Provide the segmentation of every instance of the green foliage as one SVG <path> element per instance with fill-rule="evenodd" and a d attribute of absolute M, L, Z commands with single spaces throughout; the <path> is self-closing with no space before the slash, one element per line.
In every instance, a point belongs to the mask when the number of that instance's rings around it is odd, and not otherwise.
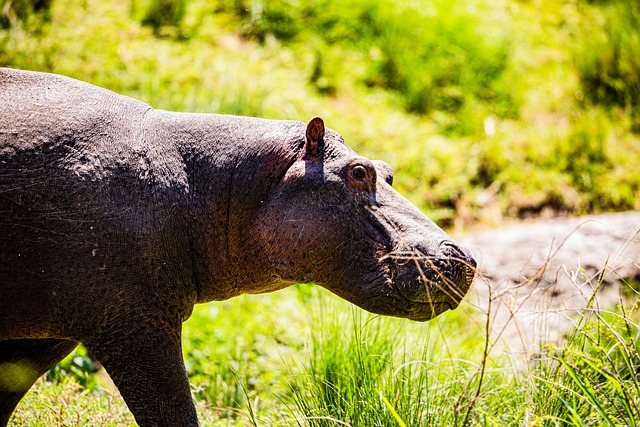
<path fill-rule="evenodd" d="M 364 22 L 373 28 L 369 31 L 375 35 L 371 45 L 372 63 L 367 80 L 368 84 L 390 88 L 398 91 L 403 100 L 404 107 L 407 111 L 422 114 L 435 110 L 459 112 L 473 99 L 487 101 L 511 103 L 508 92 L 500 89 L 498 84 L 508 64 L 508 46 L 505 39 L 493 36 L 486 31 L 482 31 L 472 16 L 449 2 L 425 3 L 419 6 L 401 8 L 395 3 L 380 3 L 369 11 L 370 15 Z M 512 106 L 511 111 L 518 112 Z"/>
<path fill-rule="evenodd" d="M 536 412 L 540 415 L 545 415 L 564 424 L 575 425 L 613 425 L 637 426 L 640 419 L 640 330 L 638 324 L 638 300 L 633 304 L 626 307 L 622 305 L 614 312 L 603 312 L 597 311 L 582 322 L 570 337 L 567 344 L 561 348 L 549 347 L 548 352 L 538 362 L 534 375 Z"/>
<path fill-rule="evenodd" d="M 52 3 L 49 22 L 30 17 L 20 25 L 0 32 L 0 65 L 51 71 L 85 80 L 169 110 L 209 112 L 304 120 L 319 114 L 363 155 L 388 161 L 395 170 L 397 189 L 444 226 L 499 221 L 503 216 L 523 217 L 548 212 L 584 213 L 607 210 L 640 209 L 640 177 L 633 171 L 640 160 L 640 140 L 628 130 L 635 128 L 632 107 L 614 111 L 584 103 L 586 93 L 575 70 L 573 37 L 595 16 L 619 3 L 558 6 L 551 0 L 543 13 L 529 4 L 506 1 L 490 5 L 475 0 L 463 3 L 421 0 L 404 4 L 363 0 L 334 0 L 253 2 L 246 0 L 191 1 L 178 15 L 180 20 L 158 22 L 157 29 L 140 24 L 148 11 L 161 9 L 162 2 L 137 0 L 129 4 L 74 0 Z"/>
<path fill-rule="evenodd" d="M 556 160 L 555 166 L 569 174 L 578 189 L 588 191 L 593 188 L 599 176 L 609 170 L 611 166 L 606 150 L 606 145 L 608 137 L 606 126 L 603 122 L 601 116 L 591 115 L 576 125 L 566 139 L 556 146 L 554 156 Z"/>
<path fill-rule="evenodd" d="M 459 328 L 462 319 L 453 313 L 425 328 L 411 328 L 409 324 L 400 320 L 367 315 L 357 309 L 335 309 L 329 302 L 325 307 L 321 302 L 320 309 L 313 314 L 312 323 L 316 326 L 312 331 L 309 363 L 293 379 L 288 385 L 303 425 L 318 427 L 339 425 L 370 426 L 414 425 L 429 426 L 453 425 L 456 417 L 462 418 L 463 410 L 472 398 L 468 385 L 477 383 L 478 371 L 474 362 L 465 362 L 464 358 L 472 354 L 481 355 L 482 337 L 461 334 L 447 344 L 456 346 L 456 356 L 441 349 L 448 333 Z M 464 345 L 458 346 L 453 341 L 459 342 L 467 340 Z"/>
<path fill-rule="evenodd" d="M 62 381 L 54 383 L 48 382 L 42 379 L 37 382 L 32 392 L 28 393 L 21 402 L 9 423 L 9 426 L 49 427 L 70 425 L 85 426 L 116 427 L 127 427 L 135 425 L 133 417 L 117 392 L 92 393 L 85 389 L 76 382 L 73 377 L 65 377 Z"/>
<path fill-rule="evenodd" d="M 61 382 L 72 378 L 82 387 L 92 390 L 97 390 L 98 384 L 94 375 L 92 375 L 100 369 L 101 365 L 94 360 L 83 345 L 80 345 L 70 354 L 47 373 L 46 380 L 52 382 Z"/>
<path fill-rule="evenodd" d="M 31 19 L 36 19 L 37 21 L 48 20 L 50 16 L 51 5 L 53 0 L 0 0 L 0 28 L 7 28 L 18 25 L 22 22 L 26 22 Z"/>
<path fill-rule="evenodd" d="M 141 20 L 141 23 L 152 28 L 155 35 L 159 35 L 167 28 L 172 28 L 179 31 L 186 11 L 186 0 L 149 0 L 146 5 L 144 15 Z"/>
<path fill-rule="evenodd" d="M 220 0 L 218 10 L 235 15 L 239 23 L 240 34 L 249 39 L 264 43 L 268 37 L 273 37 L 283 41 L 289 41 L 299 34 L 303 27 L 301 23 L 303 9 L 301 5 L 297 0 Z"/>
<path fill-rule="evenodd" d="M 579 35 L 579 44 L 574 56 L 584 95 L 592 102 L 629 108 L 639 121 L 640 119 L 640 3 L 636 0 L 617 0 L 602 5 L 599 10 L 594 11 L 595 19 L 584 22 Z M 638 120 L 635 125 L 640 125 Z"/>
<path fill-rule="evenodd" d="M 297 287 L 283 291 L 285 304 L 277 295 L 266 295 L 259 297 L 241 297 L 224 303 L 199 306 L 184 327 L 183 336 L 185 362 L 191 381 L 195 386 L 194 396 L 218 409 L 218 416 L 234 420 L 245 418 L 252 408 L 251 404 L 262 399 L 271 400 L 285 395 L 285 388 L 278 372 L 287 369 L 282 366 L 283 358 L 294 357 L 304 346 L 298 331 L 290 328 L 291 321 L 301 315 L 295 311 Z M 280 302 L 277 315 L 271 311 Z M 301 318 L 298 324 L 303 323 Z"/>
<path fill-rule="evenodd" d="M 319 50 L 316 54 L 315 60 L 311 74 L 308 81 L 313 85 L 319 94 L 330 95 L 335 95 L 337 89 L 334 81 L 334 77 L 327 73 L 326 59 L 321 50 Z"/>
<path fill-rule="evenodd" d="M 291 0 L 280 0 L 268 2 L 256 1 L 241 4 L 224 2 L 220 9 L 236 15 L 242 35 L 263 43 L 269 35 L 283 41 L 318 39 L 325 48 L 338 45 L 355 49 L 368 60 L 367 70 L 356 78 L 369 86 L 391 89 L 397 92 L 406 111 L 421 114 L 429 113 L 434 109 L 457 112 L 472 100 L 494 103 L 498 113 L 517 115 L 517 105 L 502 82 L 503 75 L 508 66 L 509 48 L 505 38 L 483 30 L 470 13 L 445 1 L 421 1 L 403 5 L 388 0 L 376 2 L 361 0 L 338 1 L 332 0 L 321 0 L 305 3 L 298 3 Z M 320 79 L 322 55 L 318 55 L 311 81 L 316 84 Z M 324 91 L 321 87 L 320 92 L 333 93 L 333 90 Z"/>
<path fill-rule="evenodd" d="M 615 425 L 636 426 L 640 417 L 640 331 L 638 323 L 638 295 L 635 289 L 631 298 L 611 311 L 587 309 L 577 328 L 562 346 L 547 345 L 523 367 L 504 368 L 497 357 L 482 357 L 485 339 L 479 330 L 456 324 L 456 315 L 427 324 L 419 333 L 407 324 L 390 319 L 367 316 L 354 309 L 350 318 L 336 309 L 320 309 L 312 318 L 317 328 L 312 331 L 309 362 L 289 385 L 299 416 L 299 426 L 333 426 L 337 425 L 370 426 L 412 425 L 433 426 L 507 425 L 514 426 L 586 426 Z"/>
<path fill-rule="evenodd" d="M 183 338 L 185 358 L 203 425 L 333 426 L 338 425 L 367 426 L 523 426 L 637 426 L 640 415 L 640 303 L 637 283 L 625 282 L 625 302 L 608 310 L 589 305 L 564 343 L 543 345 L 538 352 L 512 366 L 510 358 L 489 352 L 496 342 L 486 339 L 482 317 L 467 304 L 426 324 L 370 315 L 316 287 L 303 286 L 268 295 L 245 297 L 198 307 L 184 329 Z M 90 393 L 80 390 L 76 376 L 64 376 L 52 383 L 40 381 L 19 408 L 16 422 L 37 426 L 59 425 L 82 419 L 86 425 L 132 425 L 122 399 L 114 400 L 112 392 Z M 50 407 L 60 408 L 62 414 L 52 418 Z"/>

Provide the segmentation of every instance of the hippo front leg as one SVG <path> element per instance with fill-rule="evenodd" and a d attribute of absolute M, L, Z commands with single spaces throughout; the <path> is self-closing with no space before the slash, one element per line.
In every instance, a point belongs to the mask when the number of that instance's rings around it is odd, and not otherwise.
<path fill-rule="evenodd" d="M 181 348 L 181 323 L 171 325 L 164 322 L 147 321 L 142 324 L 138 321 L 117 328 L 117 332 L 110 334 L 103 334 L 85 343 L 88 349 L 103 365 L 111 377 L 134 416 L 136 421 L 141 427 L 154 426 L 199 426 L 196 411 L 191 397 L 189 384 L 183 360 Z"/>

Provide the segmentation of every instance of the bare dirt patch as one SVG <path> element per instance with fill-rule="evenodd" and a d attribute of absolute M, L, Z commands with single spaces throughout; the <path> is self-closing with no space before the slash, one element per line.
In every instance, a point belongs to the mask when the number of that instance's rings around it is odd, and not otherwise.
<path fill-rule="evenodd" d="M 513 354 L 526 356 L 540 349 L 540 344 L 547 342 L 559 342 L 585 311 L 595 308 L 606 310 L 620 301 L 622 287 L 632 279 L 640 279 L 640 211 L 573 218 L 531 221 L 514 224 L 501 228 L 470 233 L 456 237 L 458 242 L 471 249 L 478 263 L 478 274 L 472 293 L 468 298 L 484 313 L 491 316 L 491 337 L 501 344 L 494 347 Z"/>

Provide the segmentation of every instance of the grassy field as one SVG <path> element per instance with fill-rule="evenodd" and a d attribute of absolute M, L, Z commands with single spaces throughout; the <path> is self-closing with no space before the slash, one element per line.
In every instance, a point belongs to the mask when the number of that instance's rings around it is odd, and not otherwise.
<path fill-rule="evenodd" d="M 305 285 L 268 295 L 237 298 L 228 302 L 200 306 L 184 327 L 185 356 L 202 425 L 213 426 L 628 426 L 636 426 L 640 417 L 639 298 L 636 290 L 629 302 L 608 310 L 586 310 L 584 317 L 576 319 L 577 327 L 561 345 L 547 344 L 535 350 L 532 357 L 523 361 L 520 355 L 494 350 L 498 339 L 487 339 L 488 318 L 468 301 L 459 308 L 425 324 L 368 315 L 320 289 Z M 62 365 L 67 374 L 52 382 L 43 377 L 21 404 L 10 426 L 86 425 L 97 426 L 127 426 L 134 422 L 117 393 L 105 381 L 103 376 L 70 370 L 69 365 L 82 366 L 85 360 L 81 352 Z M 88 390 L 79 384 L 88 378 L 93 385 Z"/>
<path fill-rule="evenodd" d="M 157 108 L 305 120 L 319 114 L 361 154 L 389 162 L 395 170 L 395 187 L 441 225 L 459 230 L 470 227 L 498 225 L 508 219 L 640 209 L 640 63 L 640 7 L 635 0 L 603 1 L 516 0 L 470 1 L 274 0 L 133 0 L 126 2 L 87 0 L 54 0 L 37 12 L 27 0 L 0 0 L 0 65 L 66 74 L 139 99 Z M 270 295 L 252 296 L 198 307 L 184 327 L 184 352 L 202 422 L 212 426 L 446 426 L 636 426 L 640 421 L 639 295 L 630 289 L 619 306 L 588 310 L 564 344 L 543 346 L 524 364 L 491 350 L 495 343 L 487 339 L 486 315 L 469 302 L 425 325 L 368 315 L 314 287 L 303 285 Z M 11 426 L 89 425 L 122 426 L 134 423 L 126 408 L 102 374 L 90 374 L 91 362 L 80 350 L 38 383 L 22 403 Z"/>

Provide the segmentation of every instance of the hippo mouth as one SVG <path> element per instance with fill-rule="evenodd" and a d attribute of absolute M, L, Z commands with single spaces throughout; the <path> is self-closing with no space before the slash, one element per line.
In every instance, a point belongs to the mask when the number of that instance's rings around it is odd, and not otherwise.
<path fill-rule="evenodd" d="M 447 311 L 455 308 L 456 307 L 447 302 L 418 302 L 409 300 L 405 300 L 411 305 L 412 309 L 401 308 L 404 312 L 401 317 L 420 322 L 425 322 L 430 320 Z"/>
<path fill-rule="evenodd" d="M 441 245 L 450 248 L 443 251 L 447 254 L 435 257 L 426 255 L 420 251 L 390 252 L 383 257 L 390 268 L 390 285 L 403 302 L 403 307 L 396 307 L 404 312 L 403 317 L 419 321 L 427 321 L 449 310 L 453 310 L 459 305 L 470 286 L 474 276 L 476 264 L 472 257 L 464 253 L 456 246 L 447 242 Z"/>

